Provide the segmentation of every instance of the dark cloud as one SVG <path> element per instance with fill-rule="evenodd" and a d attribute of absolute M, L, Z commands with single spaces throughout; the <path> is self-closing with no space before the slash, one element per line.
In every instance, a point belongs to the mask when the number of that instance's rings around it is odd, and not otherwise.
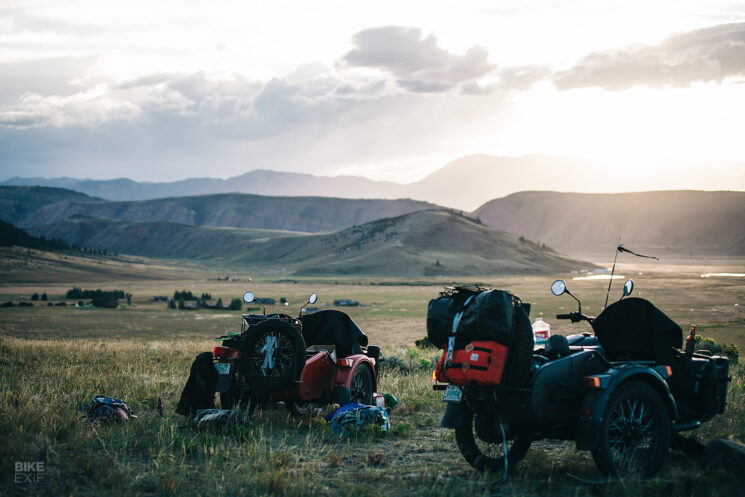
<path fill-rule="evenodd" d="M 404 27 L 388 26 L 361 31 L 354 36 L 353 40 L 357 47 L 346 54 L 342 60 L 350 66 L 377 68 L 391 73 L 402 87 L 415 92 L 441 92 L 449 90 L 461 84 L 476 80 L 490 73 L 495 68 L 488 60 L 488 50 L 478 46 L 471 47 L 462 55 L 451 53 L 438 46 L 438 39 L 432 34 L 423 39 L 421 29 Z"/>
<path fill-rule="evenodd" d="M 620 50 L 590 53 L 568 70 L 559 72 L 554 76 L 554 83 L 560 89 L 591 87 L 600 87 L 610 90 L 622 90 L 637 86 L 659 87 L 667 85 L 681 87 L 688 86 L 694 82 L 722 81 L 725 77 L 745 75 L 745 23 L 713 26 L 669 37 L 657 46 L 635 46 Z"/>

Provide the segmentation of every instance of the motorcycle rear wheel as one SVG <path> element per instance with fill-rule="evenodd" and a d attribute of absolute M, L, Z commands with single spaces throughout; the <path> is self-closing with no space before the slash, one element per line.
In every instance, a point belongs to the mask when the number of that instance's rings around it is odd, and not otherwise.
<path fill-rule="evenodd" d="M 468 463 L 480 472 L 499 472 L 505 470 L 504 446 L 501 442 L 501 435 L 496 443 L 486 442 L 479 437 L 477 432 L 476 417 L 469 409 L 464 415 L 460 427 L 455 429 L 456 442 L 460 451 Z M 507 462 L 508 470 L 513 470 L 526 455 L 532 443 L 532 438 L 523 430 L 517 430 L 513 439 L 507 441 Z"/>

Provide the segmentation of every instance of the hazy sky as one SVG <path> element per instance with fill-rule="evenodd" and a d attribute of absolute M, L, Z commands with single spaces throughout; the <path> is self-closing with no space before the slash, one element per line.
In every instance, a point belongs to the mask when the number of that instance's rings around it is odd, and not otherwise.
<path fill-rule="evenodd" d="M 716 161 L 745 162 L 745 2 L 681 0 L 675 2 L 633 1 L 380 1 L 197 1 L 3 0 L 0 4 L 0 180 L 13 176 L 129 177 L 152 182 L 198 176 L 227 177 L 260 168 L 330 175 L 349 174 L 399 181 L 412 181 L 466 154 L 517 155 L 539 153 L 658 165 Z M 713 185 L 717 188 L 745 189 L 745 185 Z M 640 184 L 639 190 L 664 187 Z"/>

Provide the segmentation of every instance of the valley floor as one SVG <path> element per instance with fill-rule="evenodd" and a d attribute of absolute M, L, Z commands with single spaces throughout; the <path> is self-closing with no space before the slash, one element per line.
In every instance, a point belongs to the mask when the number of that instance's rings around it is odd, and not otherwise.
<path fill-rule="evenodd" d="M 513 478 L 504 483 L 500 475 L 485 476 L 474 473 L 457 450 L 452 432 L 438 427 L 443 407 L 440 393 L 431 390 L 431 369 L 439 351 L 415 348 L 413 341 L 426 335 L 426 305 L 450 280 L 407 281 L 395 279 L 329 278 L 279 282 L 283 275 L 232 273 L 229 268 L 205 268 L 141 259 L 126 263 L 101 258 L 67 260 L 30 251 L 2 259 L 11 277 L 0 282 L 0 302 L 30 301 L 32 293 L 46 293 L 50 302 L 75 302 L 63 296 L 71 287 L 117 289 L 133 294 L 131 305 L 113 309 L 86 309 L 34 301 L 34 307 L 0 308 L 0 478 L 2 494 L 53 493 L 96 495 L 109 493 L 151 495 L 245 494 L 250 495 L 514 495 L 583 494 L 597 489 L 604 495 L 736 495 L 742 492 L 741 482 L 729 475 L 705 472 L 681 454 L 672 450 L 658 480 L 589 487 L 571 478 L 568 473 L 594 479 L 599 475 L 588 453 L 577 452 L 570 443 L 535 443 Z M 355 299 L 361 306 L 344 308 L 387 356 L 397 358 L 381 379 L 379 391 L 395 394 L 401 403 L 392 412 L 392 431 L 386 435 L 372 431 L 347 440 L 336 439 L 321 418 L 301 421 L 288 417 L 279 405 L 259 413 L 252 427 L 225 435 L 194 432 L 173 410 L 195 355 L 214 346 L 213 338 L 240 327 L 239 311 L 177 311 L 152 298 L 185 289 L 197 294 L 208 293 L 226 303 L 250 289 L 259 297 L 286 298 L 288 306 L 270 306 L 267 311 L 295 313 L 312 291 L 319 294 L 318 308 L 333 307 L 334 299 Z M 745 262 L 732 265 L 664 271 L 659 267 L 619 265 L 616 273 L 636 280 L 635 295 L 650 299 L 685 329 L 693 322 L 701 334 L 745 349 L 745 277 L 700 275 L 745 272 Z M 607 280 L 572 279 L 579 275 L 560 274 L 547 276 L 478 278 L 483 285 L 507 289 L 533 304 L 531 318 L 543 316 L 555 334 L 588 331 L 586 326 L 554 320 L 555 314 L 576 309 L 569 296 L 554 297 L 549 290 L 552 281 L 560 277 L 583 302 L 583 312 L 598 314 L 605 298 Z M 733 369 L 726 415 L 716 417 L 692 435 L 705 442 L 724 435 L 745 440 L 745 374 L 739 365 Z M 77 407 L 99 393 L 123 397 L 140 416 L 126 426 L 106 427 L 82 423 Z M 46 467 L 40 483 L 15 483 L 14 462 L 43 461 Z M 165 416 L 159 417 L 154 409 L 158 396 L 164 400 Z M 620 295 L 622 279 L 614 284 L 612 300 Z M 226 274 L 241 281 L 217 281 Z"/>

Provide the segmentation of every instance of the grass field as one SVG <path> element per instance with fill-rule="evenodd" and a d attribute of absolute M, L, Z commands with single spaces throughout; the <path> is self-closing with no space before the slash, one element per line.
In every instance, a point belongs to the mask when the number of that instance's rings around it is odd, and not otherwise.
<path fill-rule="evenodd" d="M 458 452 L 451 430 L 440 429 L 441 394 L 431 390 L 431 362 L 438 352 L 416 350 L 412 341 L 425 335 L 426 302 L 438 293 L 445 281 L 406 282 L 401 280 L 307 279 L 294 283 L 277 283 L 281 276 L 167 264 L 140 259 L 128 264 L 104 259 L 44 261 L 46 254 L 15 254 L 29 266 L 12 270 L 0 285 L 0 301 L 28 299 L 33 292 L 44 293 L 57 302 L 70 287 L 121 289 L 134 294 L 131 306 L 112 310 L 41 306 L 0 308 L 0 492 L 7 494 L 159 495 L 163 494 L 336 495 L 534 495 L 599 493 L 603 495 L 741 495 L 743 486 L 734 476 L 704 471 L 680 453 L 671 451 L 658 480 L 645 483 L 631 482 L 590 487 L 571 478 L 567 473 L 593 478 L 599 475 L 588 453 L 575 451 L 571 443 L 536 443 L 511 480 L 474 473 Z M 380 379 L 379 391 L 392 393 L 401 401 L 392 414 L 392 432 L 385 434 L 372 431 L 347 440 L 338 440 L 321 418 L 301 422 L 287 416 L 280 406 L 259 412 L 252 427 L 226 434 L 198 433 L 173 411 L 195 354 L 214 347 L 213 338 L 240 325 L 239 311 L 175 311 L 151 300 L 154 295 L 172 295 L 176 289 L 209 294 L 226 302 L 250 288 L 258 296 L 289 299 L 289 307 L 272 306 L 267 310 L 295 313 L 310 292 L 319 293 L 319 305 L 342 297 L 360 301 L 361 307 L 345 308 L 387 356 L 395 356 L 405 368 L 390 370 Z M 745 349 L 745 278 L 700 276 L 707 273 L 731 272 L 744 267 L 737 262 L 726 266 L 681 267 L 619 266 L 620 274 L 636 280 L 635 295 L 650 299 L 686 329 L 695 322 L 700 333 Z M 576 309 L 570 296 L 552 297 L 549 287 L 555 277 L 565 279 L 572 292 L 583 300 L 583 312 L 596 315 L 602 308 L 608 281 L 572 280 L 572 274 L 541 277 L 482 277 L 481 283 L 510 290 L 533 304 L 532 318 L 542 315 L 557 333 L 588 331 L 588 327 L 554 320 L 554 314 Z M 734 367 L 727 412 L 706 424 L 693 435 L 704 443 L 723 435 L 745 440 L 745 379 L 741 365 Z M 77 406 L 99 392 L 124 398 L 140 417 L 125 426 L 91 426 L 81 421 Z M 14 483 L 14 463 L 21 461 L 45 461 L 45 469 L 41 483 Z M 158 396 L 163 398 L 166 414 L 161 418 L 154 409 Z M 239 277 L 241 281 L 215 281 L 217 274 Z M 614 288 L 615 299 L 620 293 L 620 282 Z"/>

